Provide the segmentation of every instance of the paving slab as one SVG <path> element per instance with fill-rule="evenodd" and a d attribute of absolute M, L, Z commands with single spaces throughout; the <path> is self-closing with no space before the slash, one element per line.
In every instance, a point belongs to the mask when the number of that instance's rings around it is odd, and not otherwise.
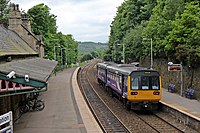
<path fill-rule="evenodd" d="M 45 102 L 46 107 L 43 111 L 31 112 L 22 115 L 20 119 L 14 124 L 14 132 L 17 133 L 56 133 L 54 132 L 61 133 L 86 133 L 87 131 L 83 122 L 82 117 L 77 106 L 74 95 L 72 86 L 71 85 L 71 78 L 75 68 L 70 68 L 57 73 L 56 76 L 53 76 L 49 79 L 48 90 L 49 91 L 43 92 L 41 97 Z"/>

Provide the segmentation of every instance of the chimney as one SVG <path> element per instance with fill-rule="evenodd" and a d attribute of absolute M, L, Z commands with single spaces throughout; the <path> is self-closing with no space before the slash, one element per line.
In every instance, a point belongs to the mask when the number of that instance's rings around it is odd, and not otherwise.
<path fill-rule="evenodd" d="M 23 12 L 22 15 L 22 23 L 26 28 L 28 31 L 31 31 L 31 27 L 29 19 L 28 14 L 27 14 Z"/>
<path fill-rule="evenodd" d="M 9 24 L 8 28 L 11 30 L 13 30 L 18 33 L 19 32 L 23 31 L 22 30 L 21 24 L 22 24 L 21 14 L 19 10 L 19 5 L 18 4 L 10 3 L 10 7 L 9 18 Z"/>

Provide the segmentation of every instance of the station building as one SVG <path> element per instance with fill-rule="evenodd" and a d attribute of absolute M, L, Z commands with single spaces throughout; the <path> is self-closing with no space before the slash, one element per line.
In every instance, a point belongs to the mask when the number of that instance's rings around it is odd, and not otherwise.
<path fill-rule="evenodd" d="M 57 64 L 57 62 L 46 59 L 44 59 L 44 48 L 45 46 L 42 40 L 41 36 L 37 36 L 32 33 L 29 19 L 27 14 L 23 13 L 19 10 L 19 5 L 17 4 L 11 3 L 10 6 L 9 18 L 9 22 L 7 27 L 0 25 L 0 115 L 5 113 L 9 111 L 13 111 L 13 117 L 14 121 L 18 119 L 21 114 L 19 110 L 20 102 L 29 94 L 35 92 L 39 92 L 46 91 L 48 87 L 48 80 L 53 71 Z"/>

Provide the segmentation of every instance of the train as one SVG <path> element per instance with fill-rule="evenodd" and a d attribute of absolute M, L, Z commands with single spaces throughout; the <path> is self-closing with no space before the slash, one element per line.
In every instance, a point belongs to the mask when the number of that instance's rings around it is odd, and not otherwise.
<path fill-rule="evenodd" d="M 161 98 L 162 92 L 162 86 L 161 77 L 158 71 L 142 67 L 138 67 L 139 63 L 127 64 L 117 64 L 110 62 L 100 62 L 96 64 L 97 73 L 96 76 L 98 83 L 102 85 L 111 96 L 116 96 L 121 100 L 122 100 L 125 106 L 128 110 L 132 109 L 133 110 L 156 110 L 160 109 L 160 105 L 159 102 Z"/>

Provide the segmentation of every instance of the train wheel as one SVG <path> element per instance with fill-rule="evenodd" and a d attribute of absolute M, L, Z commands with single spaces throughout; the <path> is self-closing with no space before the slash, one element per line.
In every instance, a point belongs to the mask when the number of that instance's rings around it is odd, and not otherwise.
<path fill-rule="evenodd" d="M 158 106 L 157 109 L 158 111 L 162 111 L 163 109 L 163 107 L 161 103 L 160 102 L 156 105 Z"/>
<path fill-rule="evenodd" d="M 113 92 L 111 88 L 108 88 L 108 92 L 111 97 L 113 97 Z"/>
<path fill-rule="evenodd" d="M 131 110 L 131 103 L 129 101 L 125 100 L 124 101 L 124 106 L 127 110 Z"/>
<path fill-rule="evenodd" d="M 110 87 L 106 86 L 106 92 L 109 92 L 109 88 Z"/>

